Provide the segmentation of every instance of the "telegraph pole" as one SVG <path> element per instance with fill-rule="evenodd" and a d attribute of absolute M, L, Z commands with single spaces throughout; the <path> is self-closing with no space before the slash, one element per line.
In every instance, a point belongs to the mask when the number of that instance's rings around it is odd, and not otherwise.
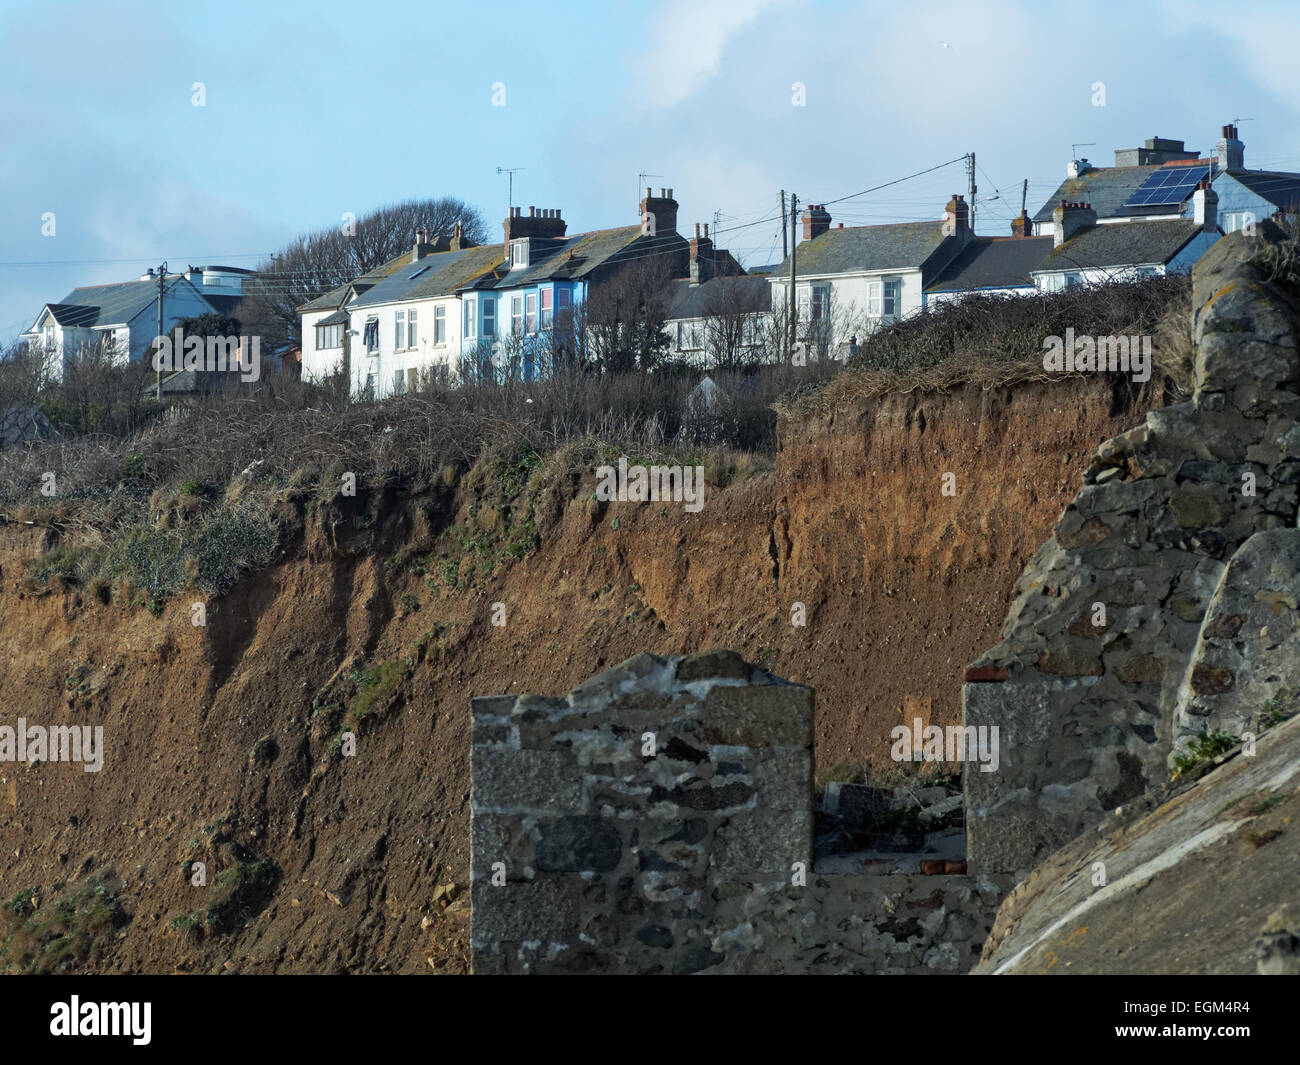
<path fill-rule="evenodd" d="M 977 190 L 976 179 L 976 157 L 974 152 L 970 152 L 967 157 L 968 167 L 968 196 L 969 202 L 968 215 L 971 234 L 974 235 L 975 231 L 976 207 L 976 194 Z"/>
<path fill-rule="evenodd" d="M 157 336 L 160 340 L 164 335 L 164 313 L 165 283 L 168 266 L 164 261 L 158 269 L 157 320 Z M 156 372 L 156 400 L 161 403 L 162 399 L 162 371 L 160 367 Z M 155 345 L 157 353 L 161 346 Z"/>
<path fill-rule="evenodd" d="M 793 229 L 797 223 L 797 196 L 791 192 L 790 203 L 790 214 L 792 234 L 791 261 L 791 270 L 788 309 L 788 315 L 790 322 L 790 329 L 789 348 L 792 358 L 796 342 L 797 332 L 797 304 L 796 289 L 797 267 L 797 232 Z"/>
<path fill-rule="evenodd" d="M 789 254 L 786 215 L 786 198 L 785 189 L 780 190 L 780 211 L 783 261 Z"/>

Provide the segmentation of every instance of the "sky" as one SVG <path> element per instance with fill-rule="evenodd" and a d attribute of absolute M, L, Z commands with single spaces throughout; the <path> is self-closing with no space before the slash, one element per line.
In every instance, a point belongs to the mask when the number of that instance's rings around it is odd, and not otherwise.
<path fill-rule="evenodd" d="M 1300 6 L 1292 2 L 1075 2 L 1051 11 L 1040 0 L 886 3 L 827 0 L 573 0 L 566 4 L 376 0 L 354 2 L 0 0 L 0 344 L 28 326 L 45 303 L 63 300 L 74 287 L 135 278 L 151 264 L 252 266 L 297 235 L 405 198 L 454 196 L 481 208 L 496 235 L 508 205 L 505 167 L 514 168 L 514 204 L 561 209 L 570 233 L 636 223 L 642 185 L 674 188 L 682 233 L 709 221 L 719 244 L 749 266 L 780 260 L 779 192 L 796 193 L 802 203 L 828 202 L 833 221 L 854 225 L 940 218 L 951 194 L 967 190 L 961 155 L 977 153 L 977 231 L 1007 234 L 1026 178 L 1030 214 L 1049 198 L 1075 154 L 1108 166 L 1115 150 L 1159 135 L 1211 153 L 1223 124 L 1237 120 L 1249 167 L 1300 170 L 1300 65 L 1294 61 Z M 856 195 L 937 166 L 930 174 Z"/>

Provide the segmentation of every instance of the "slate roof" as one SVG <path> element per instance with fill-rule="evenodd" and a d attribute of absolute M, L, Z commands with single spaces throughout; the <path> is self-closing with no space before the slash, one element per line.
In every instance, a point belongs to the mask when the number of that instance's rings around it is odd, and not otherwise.
<path fill-rule="evenodd" d="M 1196 222 L 1187 219 L 1104 224 L 1087 227 L 1052 251 L 1033 272 L 1167 263 L 1202 229 Z"/>
<path fill-rule="evenodd" d="M 654 254 L 683 253 L 687 247 L 686 240 L 676 233 L 645 236 L 639 224 L 567 236 L 556 241 L 534 242 L 530 266 L 505 272 L 493 288 L 510 289 L 548 280 L 571 280 L 587 278 L 600 267 L 620 261 L 632 261 Z M 540 243 L 542 252 L 541 258 L 536 254 Z"/>
<path fill-rule="evenodd" d="M 1051 222 L 1053 210 L 1061 200 L 1089 203 L 1099 219 L 1116 216 L 1125 202 L 1137 191 L 1151 174 L 1161 169 L 1159 165 L 1148 166 L 1091 168 L 1076 178 L 1067 178 L 1032 218 L 1036 222 Z"/>
<path fill-rule="evenodd" d="M 799 277 L 862 271 L 920 268 L 945 240 L 943 220 L 831 229 L 797 246 L 797 269 Z M 786 257 L 772 276 L 788 277 L 790 273 L 790 257 Z"/>
<path fill-rule="evenodd" d="M 339 309 L 354 285 L 359 292 L 369 289 L 374 284 L 395 272 L 402 266 L 411 262 L 412 251 L 407 250 L 352 281 L 336 287 L 297 307 L 299 314 L 323 310 Z"/>
<path fill-rule="evenodd" d="M 60 326 L 71 327 L 90 326 L 94 324 L 98 311 L 97 307 L 74 304 L 66 304 L 61 303 L 47 305 L 50 314 Z"/>
<path fill-rule="evenodd" d="M 498 243 L 427 255 L 394 271 L 359 295 L 349 306 L 354 309 L 396 302 L 412 301 L 451 294 L 486 274 L 499 265 L 504 253 L 504 246 Z"/>
<path fill-rule="evenodd" d="M 771 286 L 765 276 L 741 276 L 717 277 L 696 286 L 690 286 L 689 278 L 671 281 L 669 289 L 667 318 L 671 320 L 699 318 L 717 314 L 766 313 L 771 309 Z"/>
<path fill-rule="evenodd" d="M 1265 199 L 1280 209 L 1293 207 L 1300 203 L 1300 174 L 1281 172 L 1250 170 L 1229 170 L 1228 174 L 1251 191 Z"/>
<path fill-rule="evenodd" d="M 143 311 L 156 306 L 158 286 L 155 280 L 146 280 L 76 288 L 60 303 L 47 305 L 60 325 L 88 328 L 129 323 Z M 168 278 L 165 291 L 170 292 L 178 286 L 184 286 L 199 291 L 180 275 Z"/>
<path fill-rule="evenodd" d="M 1024 238 L 1006 237 L 979 237 L 969 243 L 936 277 L 926 291 L 963 291 L 1033 285 L 1030 272 L 1041 264 L 1053 248 L 1053 238 L 1045 236 Z"/>

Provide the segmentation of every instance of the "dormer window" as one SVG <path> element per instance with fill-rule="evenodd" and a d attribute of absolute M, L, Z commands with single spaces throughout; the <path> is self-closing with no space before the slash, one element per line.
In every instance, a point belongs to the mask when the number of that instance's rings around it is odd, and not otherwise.
<path fill-rule="evenodd" d="M 529 254 L 528 241 L 526 238 L 511 242 L 511 269 L 529 266 Z"/>

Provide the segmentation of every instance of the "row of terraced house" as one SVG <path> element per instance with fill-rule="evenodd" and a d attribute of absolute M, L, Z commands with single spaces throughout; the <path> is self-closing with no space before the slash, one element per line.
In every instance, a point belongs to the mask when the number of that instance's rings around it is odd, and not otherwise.
<path fill-rule="evenodd" d="M 969 221 L 970 206 L 959 193 L 935 209 L 933 221 L 845 227 L 818 203 L 804 208 L 797 246 L 781 263 L 747 269 L 711 239 L 708 225 L 695 224 L 689 237 L 678 231 L 678 204 L 671 188 L 646 189 L 627 225 L 571 234 L 560 210 L 510 207 L 499 243 L 476 245 L 456 226 L 450 234 L 416 233 L 410 251 L 301 305 L 301 374 L 318 379 L 343 370 L 354 394 L 380 397 L 410 390 L 431 374 L 455 382 L 486 374 L 535 378 L 564 362 L 587 358 L 593 322 L 584 315 L 605 286 L 618 284 L 628 270 L 653 264 L 667 323 L 668 356 L 697 366 L 790 357 L 786 326 L 793 271 L 798 344 L 823 356 L 841 357 L 871 331 L 932 306 L 974 294 L 1019 295 L 1112 279 L 1186 271 L 1224 233 L 1294 210 L 1300 199 L 1300 174 L 1245 167 L 1245 147 L 1229 124 L 1211 154 L 1188 150 L 1181 141 L 1154 136 L 1137 148 L 1117 149 L 1113 167 L 1072 159 L 1060 187 L 1033 216 L 1022 210 L 1005 235 L 975 235 Z M 74 290 L 63 302 L 45 306 L 25 336 L 57 349 L 77 337 L 112 335 L 131 358 L 142 357 L 156 328 L 151 312 L 156 279 Z M 225 308 L 245 271 L 196 268 L 166 280 L 168 317 Z"/>

